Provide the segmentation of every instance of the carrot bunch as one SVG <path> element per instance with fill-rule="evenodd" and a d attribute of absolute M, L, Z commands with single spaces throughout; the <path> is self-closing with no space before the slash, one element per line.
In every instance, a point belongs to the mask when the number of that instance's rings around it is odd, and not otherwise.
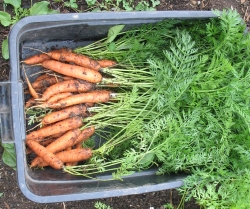
<path fill-rule="evenodd" d="M 49 113 L 41 115 L 38 120 L 40 126 L 33 127 L 32 131 L 28 131 L 26 138 L 27 152 L 28 155 L 33 152 L 37 155 L 31 162 L 30 167 L 39 167 L 50 166 L 55 169 L 61 169 L 66 165 L 75 165 L 79 162 L 89 159 L 92 155 L 92 150 L 89 148 L 82 148 L 82 143 L 90 138 L 95 132 L 95 127 L 93 126 L 82 128 L 84 125 L 83 118 L 90 117 L 91 115 L 87 108 L 96 104 L 108 102 L 111 97 L 111 90 L 99 89 L 96 84 L 102 81 L 103 76 L 99 70 L 103 67 L 108 67 L 116 65 L 115 61 L 107 60 L 94 60 L 86 56 L 74 53 L 69 49 L 65 49 L 54 50 L 47 53 L 43 53 L 29 57 L 22 62 L 26 65 L 40 65 L 47 71 L 36 78 L 34 82 L 30 83 L 29 79 L 24 71 L 30 97 L 26 102 L 27 116 L 29 120 L 29 110 L 50 109 Z"/>

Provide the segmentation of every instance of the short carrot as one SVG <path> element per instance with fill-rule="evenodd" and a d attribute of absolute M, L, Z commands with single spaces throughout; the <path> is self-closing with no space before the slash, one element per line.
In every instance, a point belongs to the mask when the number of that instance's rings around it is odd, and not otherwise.
<path fill-rule="evenodd" d="M 106 90 L 94 90 L 90 92 L 73 95 L 61 100 L 57 103 L 55 103 L 48 106 L 51 108 L 61 108 L 70 106 L 78 104 L 91 103 L 101 103 L 109 101 L 111 97 L 111 92 Z"/>
<path fill-rule="evenodd" d="M 39 97 L 39 96 L 35 90 L 32 86 L 30 82 L 26 73 L 25 69 L 24 68 L 24 73 L 27 83 L 30 93 L 33 98 L 38 99 Z"/>
<path fill-rule="evenodd" d="M 81 130 L 78 128 L 76 128 L 68 131 L 60 137 L 48 145 L 46 148 L 47 149 L 52 152 L 54 153 L 60 151 L 61 151 L 67 148 L 72 146 L 77 143 L 78 138 L 81 133 Z"/>
<path fill-rule="evenodd" d="M 51 97 L 54 95 L 65 92 L 87 92 L 92 90 L 95 86 L 94 84 L 83 80 L 66 80 L 68 81 L 63 81 L 53 85 L 47 88 L 43 94 L 41 98 L 42 100 L 46 101 Z"/>
<path fill-rule="evenodd" d="M 63 163 L 73 163 L 90 159 L 92 156 L 92 150 L 89 148 L 83 148 L 79 149 L 73 149 L 60 152 L 56 153 L 55 156 L 60 159 Z M 44 167 L 49 165 L 44 161 L 43 161 L 38 164 L 38 167 Z"/>
<path fill-rule="evenodd" d="M 33 140 L 29 140 L 28 139 L 27 144 L 29 147 L 31 149 L 41 158 L 49 165 L 55 169 L 61 169 L 64 165 L 62 161 L 51 152 L 48 151 L 45 147 L 41 145 L 37 142 Z"/>
<path fill-rule="evenodd" d="M 60 93 L 53 96 L 48 99 L 47 102 L 48 104 L 52 104 L 57 102 L 61 100 L 62 99 L 67 98 L 67 97 L 72 95 L 72 93 L 70 92 L 66 92 L 64 93 Z"/>
<path fill-rule="evenodd" d="M 85 105 L 80 104 L 78 105 L 77 105 L 65 108 L 61 110 L 53 112 L 44 116 L 41 122 L 43 123 L 41 124 L 49 124 L 53 123 L 66 119 L 70 117 L 79 116 L 85 116 L 87 115 L 86 110 L 87 112 L 87 109 Z"/>
<path fill-rule="evenodd" d="M 51 76 L 45 73 L 46 74 L 43 74 L 37 77 L 33 83 L 35 82 L 39 82 L 38 81 L 46 79 L 51 77 Z"/>
<path fill-rule="evenodd" d="M 102 75 L 97 71 L 89 68 L 67 64 L 58 61 L 52 60 L 46 60 L 48 61 L 44 61 L 42 64 L 43 67 L 59 73 L 65 75 L 70 76 L 76 78 L 82 79 L 93 83 L 97 83 L 101 81 L 102 79 Z"/>
<path fill-rule="evenodd" d="M 64 49 L 60 50 L 57 50 L 49 52 L 48 53 L 48 54 L 52 59 L 63 62 L 72 62 L 76 64 L 77 65 L 95 70 L 99 70 L 101 67 L 98 62 L 98 61 L 92 59 L 84 55 L 74 53 L 72 50 L 68 49 Z"/>
<path fill-rule="evenodd" d="M 112 67 L 118 64 L 114 61 L 110 60 L 98 60 L 99 65 L 100 63 L 101 68 Z"/>
<path fill-rule="evenodd" d="M 46 60 L 50 60 L 52 58 L 48 55 L 43 53 L 39 53 L 41 54 L 38 54 L 31 56 L 27 58 L 23 61 L 22 62 L 28 65 L 32 65 L 39 64 Z"/>
<path fill-rule="evenodd" d="M 48 77 L 45 79 L 39 80 L 32 83 L 32 87 L 36 89 L 37 88 L 45 88 L 57 83 L 63 81 L 64 79 L 59 77 L 51 76 L 49 77 Z"/>
<path fill-rule="evenodd" d="M 76 116 L 76 117 L 69 118 L 58 122 L 53 124 L 49 126 L 43 127 L 37 130 L 33 131 L 26 136 L 26 140 L 31 140 L 29 139 L 37 140 L 41 140 L 41 138 L 45 138 L 45 137 L 66 132 L 66 131 L 78 128 L 83 125 L 81 117 Z"/>

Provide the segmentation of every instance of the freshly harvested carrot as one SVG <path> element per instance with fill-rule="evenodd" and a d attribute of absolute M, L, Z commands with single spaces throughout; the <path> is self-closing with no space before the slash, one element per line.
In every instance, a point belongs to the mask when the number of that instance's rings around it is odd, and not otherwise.
<path fill-rule="evenodd" d="M 43 94 L 41 98 L 42 100 L 46 101 L 54 95 L 61 93 L 70 92 L 87 92 L 92 90 L 95 86 L 94 84 L 83 80 L 66 80 L 68 81 L 63 81 L 53 85 L 47 88 L 45 92 Z"/>
<path fill-rule="evenodd" d="M 50 105 L 47 107 L 54 108 L 61 108 L 70 106 L 78 104 L 89 103 L 101 103 L 109 101 L 111 97 L 111 92 L 106 90 L 94 90 L 90 92 L 73 95 L 59 101 L 59 102 Z"/>
<path fill-rule="evenodd" d="M 63 48 L 64 49 L 48 52 L 48 54 L 52 59 L 63 62 L 72 62 L 76 64 L 77 65 L 95 70 L 99 70 L 101 67 L 98 62 L 98 61 L 92 59 L 84 55 L 74 53 L 72 50 Z"/>
<path fill-rule="evenodd" d="M 73 166 L 77 165 L 78 162 L 66 162 L 65 165 L 68 166 Z M 72 150 L 72 147 L 67 147 L 69 148 L 65 149 L 65 151 L 69 151 Z M 38 167 L 46 167 L 44 165 L 40 166 L 42 165 L 38 165 Z M 46 162 L 45 161 L 45 163 L 46 163 Z"/>
<path fill-rule="evenodd" d="M 47 138 L 40 142 L 38 143 L 45 147 L 47 146 L 57 139 L 58 138 L 50 137 L 52 138 Z"/>
<path fill-rule="evenodd" d="M 60 152 L 56 153 L 55 156 L 60 159 L 63 163 L 72 163 L 70 164 L 77 162 L 87 160 L 91 158 L 92 156 L 92 150 L 89 148 L 82 148 L 80 149 L 73 149 Z M 44 161 L 43 161 L 38 164 L 38 167 L 44 167 L 49 165 Z"/>
<path fill-rule="evenodd" d="M 47 146 L 47 147 L 45 148 L 54 153 L 66 149 L 67 147 L 71 147 L 78 143 L 88 139 L 91 135 L 93 135 L 95 131 L 94 127 L 90 127 L 81 131 L 78 129 L 71 130 L 66 133 L 62 136 Z M 73 135 L 72 133 L 73 131 Z"/>
<path fill-rule="evenodd" d="M 31 149 L 41 158 L 49 165 L 55 169 L 61 169 L 64 165 L 62 161 L 51 152 L 48 151 L 45 147 L 41 145 L 37 142 L 33 140 L 29 140 L 28 139 L 27 144 L 30 148 Z"/>
<path fill-rule="evenodd" d="M 24 73 L 27 83 L 30 93 L 33 98 L 38 99 L 39 97 L 39 96 L 35 90 L 32 86 L 30 82 L 26 73 L 25 69 L 24 68 Z"/>
<path fill-rule="evenodd" d="M 58 138 L 59 137 L 55 138 L 53 137 L 50 137 L 43 139 L 40 141 L 35 141 L 37 142 L 41 145 L 45 147 L 47 146 Z M 26 149 L 26 154 L 30 154 L 34 151 L 32 150 L 31 150 L 28 146 Z"/>
<path fill-rule="evenodd" d="M 48 87 L 59 82 L 64 81 L 64 79 L 59 77 L 51 76 L 45 79 L 39 80 L 32 83 L 33 88 L 38 89 L 36 88 L 41 88 Z"/>
<path fill-rule="evenodd" d="M 64 133 L 65 132 L 73 129 L 78 128 L 83 125 L 81 117 L 76 116 L 76 117 L 69 118 L 58 122 L 49 126 L 43 127 L 37 130 L 33 131 L 26 136 L 26 139 L 27 141 L 31 139 L 34 140 L 39 140 L 42 138 L 43 138 L 56 134 Z"/>
<path fill-rule="evenodd" d="M 80 130 L 81 129 L 77 129 L 71 130 L 67 132 L 59 138 L 47 146 L 46 149 L 51 152 L 54 153 L 61 151 L 67 148 L 67 147 L 71 147 L 78 143 L 82 142 L 86 140 L 92 135 L 94 134 L 95 130 L 95 128 L 94 127 L 90 127 L 81 131 Z M 32 167 L 36 167 L 38 165 L 42 162 L 42 159 L 38 157 L 37 157 L 32 161 L 31 165 Z M 75 136 L 78 134 L 77 139 Z M 81 132 L 80 133 L 79 135 L 79 131 Z"/>
<path fill-rule="evenodd" d="M 46 74 L 43 74 L 37 77 L 33 83 L 38 81 L 46 79 L 51 77 L 51 76 L 45 73 Z"/>
<path fill-rule="evenodd" d="M 28 65 L 32 65 L 39 64 L 46 60 L 50 60 L 51 58 L 49 55 L 42 53 L 38 54 L 37 54 L 27 58 L 23 61 L 22 62 Z"/>
<path fill-rule="evenodd" d="M 79 136 L 81 132 L 79 128 L 71 130 L 68 131 L 64 134 L 55 140 L 46 147 L 46 149 L 50 152 L 55 153 L 63 150 L 67 148 L 68 147 L 72 146 L 75 140 L 76 141 Z M 39 157 L 34 158 L 32 162 L 31 163 L 31 167 L 35 167 L 36 166 L 42 162 L 42 158 L 38 156 Z"/>
<path fill-rule="evenodd" d="M 114 61 L 110 60 L 98 60 L 99 65 L 100 63 L 101 68 L 112 67 L 118 64 Z"/>
<path fill-rule="evenodd" d="M 81 133 L 81 130 L 78 128 L 71 130 L 68 131 L 60 137 L 51 143 L 46 147 L 46 149 L 54 153 L 61 151 L 67 148 L 72 146 L 78 142 L 78 138 Z"/>
<path fill-rule="evenodd" d="M 87 109 L 85 105 L 80 104 L 78 105 L 73 106 L 54 112 L 53 112 L 44 116 L 41 122 L 43 124 L 49 124 L 53 123 L 66 119 L 70 117 L 79 116 L 85 116 L 87 115 L 86 110 L 87 112 Z"/>
<path fill-rule="evenodd" d="M 52 104 L 57 102 L 61 100 L 62 99 L 67 98 L 67 97 L 72 95 L 72 93 L 68 92 L 64 92 L 66 93 L 60 93 L 53 96 L 48 99 L 46 103 Z"/>
<path fill-rule="evenodd" d="M 67 64 L 58 61 L 52 60 L 47 60 L 42 63 L 42 65 L 43 67 L 59 73 L 65 75 L 70 76 L 76 78 L 82 79 L 93 83 L 97 83 L 101 81 L 102 79 L 102 75 L 97 71 L 89 68 Z"/>

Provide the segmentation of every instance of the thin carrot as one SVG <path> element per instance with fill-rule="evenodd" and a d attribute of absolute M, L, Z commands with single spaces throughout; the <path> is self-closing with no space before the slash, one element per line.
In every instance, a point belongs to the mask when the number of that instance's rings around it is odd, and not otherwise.
<path fill-rule="evenodd" d="M 50 152 L 44 147 L 37 142 L 33 140 L 29 140 L 28 139 L 27 144 L 30 148 L 31 149 L 41 158 L 49 165 L 55 169 L 61 169 L 64 165 L 62 161 L 51 152 Z"/>
<path fill-rule="evenodd" d="M 44 61 L 42 64 L 43 67 L 59 73 L 65 75 L 70 76 L 76 78 L 82 79 L 93 83 L 97 83 L 101 81 L 102 80 L 102 76 L 98 71 L 84 67 L 77 66 L 69 64 L 66 64 L 58 61 L 52 60 L 46 60 L 48 61 Z"/>
<path fill-rule="evenodd" d="M 73 163 L 90 159 L 92 156 L 92 150 L 89 148 L 83 148 L 79 149 L 73 149 L 60 152 L 56 153 L 55 156 L 60 159 L 63 163 L 70 163 L 72 164 L 70 165 L 75 165 Z M 38 167 L 44 167 L 49 165 L 44 161 L 43 161 L 38 164 Z"/>
<path fill-rule="evenodd" d="M 52 137 L 48 137 L 50 138 L 47 138 L 40 142 L 38 143 L 45 147 L 47 146 L 57 139 L 58 138 Z"/>
<path fill-rule="evenodd" d="M 101 68 L 112 67 L 118 64 L 114 61 L 110 60 L 98 60 L 99 65 L 100 63 Z"/>
<path fill-rule="evenodd" d="M 69 147 L 74 145 L 77 141 L 78 138 L 81 133 L 81 131 L 78 127 L 77 129 L 70 130 L 68 131 L 60 137 L 48 145 L 46 148 L 47 149 L 52 152 L 54 153 L 60 151 L 61 151 Z"/>
<path fill-rule="evenodd" d="M 27 58 L 23 61 L 22 62 L 28 65 L 33 65 L 41 63 L 46 60 L 50 60 L 51 58 L 49 55 L 42 53 L 38 54 L 37 54 Z"/>
<path fill-rule="evenodd" d="M 47 102 L 48 104 L 52 104 L 57 102 L 61 100 L 62 99 L 67 98 L 67 97 L 72 95 L 72 93 L 70 92 L 66 92 L 64 93 L 60 93 L 53 96 L 48 99 Z"/>
<path fill-rule="evenodd" d="M 48 106 L 51 108 L 61 108 L 70 106 L 78 104 L 89 103 L 101 103 L 109 101 L 111 97 L 111 92 L 106 90 L 95 90 L 90 92 L 73 95 L 61 100 L 57 103 L 55 103 Z"/>
<path fill-rule="evenodd" d="M 57 122 L 65 119 L 70 117 L 79 116 L 85 116 L 87 115 L 86 110 L 87 112 L 87 109 L 85 105 L 80 104 L 78 105 L 73 106 L 54 112 L 53 112 L 44 116 L 41 123 L 44 124 L 49 124 Z"/>
<path fill-rule="evenodd" d="M 35 90 L 32 86 L 29 80 L 25 70 L 23 66 L 23 69 L 24 73 L 27 83 L 30 93 L 33 98 L 38 99 L 39 97 L 39 96 Z"/>
<path fill-rule="evenodd" d="M 26 136 L 26 140 L 30 140 L 31 139 L 35 140 L 39 140 L 42 138 L 56 134 L 64 133 L 65 132 L 73 129 L 78 128 L 83 125 L 81 117 L 76 116 L 76 117 L 69 118 L 58 122 L 49 126 L 43 127 L 35 131 L 33 131 Z"/>
<path fill-rule="evenodd" d="M 46 89 L 41 98 L 41 99 L 45 101 L 47 100 L 54 95 L 65 92 L 87 92 L 93 89 L 95 86 L 94 84 L 83 80 L 66 80 L 68 81 L 63 81 L 53 85 Z"/>
<path fill-rule="evenodd" d="M 54 153 L 60 151 L 61 151 L 69 147 L 73 146 L 78 143 L 88 139 L 91 135 L 93 135 L 95 131 L 94 127 L 90 127 L 81 131 L 78 129 L 71 130 L 47 146 L 47 147 L 45 148 Z M 70 133 L 70 132 L 74 132 L 75 136 L 77 136 L 77 139 L 76 137 L 72 138 L 73 136 L 70 135 Z"/>
<path fill-rule="evenodd" d="M 58 60 L 56 61 L 67 62 L 72 62 L 76 64 L 77 65 L 95 70 L 99 70 L 101 67 L 98 62 L 98 61 L 92 59 L 84 55 L 74 53 L 72 50 L 68 49 L 63 49 L 60 51 L 61 50 L 57 50 L 49 52 L 48 51 L 48 55 L 53 59 Z"/>
<path fill-rule="evenodd" d="M 44 74 L 43 74 L 37 77 L 33 83 L 38 81 L 46 79 L 52 77 L 46 73 Z"/>
<path fill-rule="evenodd" d="M 65 165 L 68 166 L 74 166 L 78 164 L 78 162 L 66 162 Z M 67 147 L 69 148 L 65 149 L 65 151 L 69 151 L 72 150 L 72 147 Z M 46 167 L 43 165 L 38 165 L 38 167 Z M 44 162 L 46 163 L 45 160 Z"/>
<path fill-rule="evenodd" d="M 45 79 L 39 80 L 32 83 L 33 88 L 41 88 L 48 87 L 59 82 L 64 81 L 64 79 L 59 77 L 49 76 L 51 77 L 49 77 Z"/>

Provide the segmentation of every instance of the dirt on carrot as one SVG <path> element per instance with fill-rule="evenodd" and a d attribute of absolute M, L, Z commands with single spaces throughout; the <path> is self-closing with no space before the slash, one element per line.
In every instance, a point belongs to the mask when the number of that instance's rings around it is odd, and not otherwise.
<path fill-rule="evenodd" d="M 46 137 L 57 134 L 65 133 L 66 131 L 81 127 L 83 125 L 82 118 L 77 116 L 75 117 L 69 118 L 58 122 L 48 126 L 40 128 L 40 129 L 33 131 L 26 136 L 26 139 L 27 141 L 31 139 L 34 140 L 39 140 Z"/>
<path fill-rule="evenodd" d="M 32 65 L 39 64 L 46 60 L 50 60 L 52 58 L 48 55 L 43 53 L 38 53 L 40 54 L 34 55 L 32 56 L 27 58 L 23 61 L 22 62 L 28 65 Z"/>
<path fill-rule="evenodd" d="M 60 93 L 73 92 L 86 92 L 91 91 L 94 87 L 95 89 L 95 84 L 82 80 L 66 80 L 68 81 L 63 81 L 55 84 L 46 89 L 41 98 L 42 100 L 46 101 L 53 96 Z"/>
<path fill-rule="evenodd" d="M 42 159 L 49 165 L 55 169 L 61 169 L 64 165 L 62 161 L 51 152 L 48 151 L 45 147 L 41 145 L 37 142 L 33 140 L 29 140 L 28 139 L 27 144 L 31 150 L 32 150 Z"/>
<path fill-rule="evenodd" d="M 74 65 L 68 64 L 63 63 L 58 61 L 52 60 L 46 60 L 48 61 L 44 61 L 42 64 L 43 67 L 49 69 L 58 73 L 76 78 L 77 78 L 88 81 L 93 83 L 97 83 L 101 81 L 102 80 L 102 76 L 98 71 L 88 68 Z"/>
<path fill-rule="evenodd" d="M 63 99 L 56 103 L 48 106 L 51 108 L 63 108 L 74 105 L 88 103 L 102 103 L 107 102 L 110 100 L 111 96 L 111 92 L 107 90 L 95 90 L 90 92 L 73 95 L 64 99 Z"/>
<path fill-rule="evenodd" d="M 68 118 L 76 116 L 80 116 L 82 117 L 87 116 L 87 112 L 86 114 L 87 109 L 85 105 L 80 104 L 78 105 L 73 106 L 54 112 L 50 113 L 43 117 L 42 122 L 42 124 L 51 124 Z"/>
<path fill-rule="evenodd" d="M 49 56 L 55 60 L 62 62 L 72 62 L 76 64 L 77 65 L 95 70 L 99 70 L 101 67 L 98 62 L 98 61 L 92 59 L 86 56 L 79 54 L 74 53 L 71 49 L 68 49 L 64 48 L 66 49 L 57 50 L 49 52 L 48 53 Z"/>

